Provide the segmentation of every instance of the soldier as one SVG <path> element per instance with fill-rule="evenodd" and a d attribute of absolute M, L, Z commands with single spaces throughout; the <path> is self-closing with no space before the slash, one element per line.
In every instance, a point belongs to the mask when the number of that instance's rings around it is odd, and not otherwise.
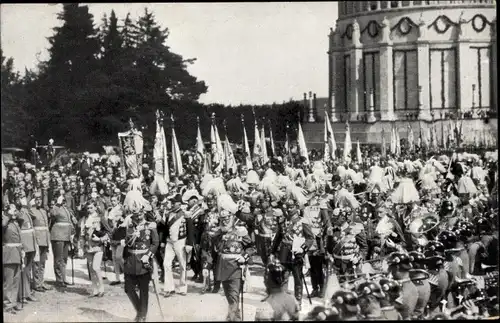
<path fill-rule="evenodd" d="M 180 194 L 177 194 L 170 199 L 173 204 L 173 208 L 167 216 L 165 220 L 166 232 L 166 241 L 164 263 L 165 282 L 163 297 L 169 297 L 176 293 L 174 280 L 172 270 L 172 266 L 174 257 L 177 257 L 181 271 L 179 280 L 179 285 L 177 293 L 183 296 L 187 295 L 187 285 L 186 281 L 187 265 L 187 253 L 192 250 L 192 246 L 188 245 L 186 239 L 188 235 L 188 228 L 186 224 L 186 216 L 181 207 L 182 202 L 182 198 Z"/>
<path fill-rule="evenodd" d="M 414 270 L 410 272 L 410 277 L 414 283 L 418 291 L 418 297 L 414 312 L 414 316 L 418 319 L 423 318 L 424 312 L 430 299 L 431 289 L 428 279 L 414 279 L 418 273 Z M 409 252 L 410 260 L 414 269 L 419 270 L 426 270 L 425 258 L 424 254 L 414 251 Z"/>
<path fill-rule="evenodd" d="M 187 230 L 190 234 L 187 238 L 187 244 L 193 246 L 192 254 L 188 254 L 187 256 L 194 274 L 192 280 L 196 282 L 202 283 L 203 279 L 200 255 L 200 245 L 202 229 L 202 220 L 205 209 L 202 204 L 201 199 L 196 190 L 188 190 L 183 196 L 183 200 L 187 201 L 188 205 L 186 212 L 185 210 L 188 230 Z"/>
<path fill-rule="evenodd" d="M 323 266 L 325 262 L 325 245 L 324 241 L 326 234 L 326 229 L 331 227 L 330 220 L 326 213 L 322 212 L 317 199 L 313 197 L 304 209 L 304 221 L 311 229 L 314 239 L 307 253 L 310 265 L 311 282 L 313 289 L 311 293 L 311 297 L 323 297 L 325 291 Z"/>
<path fill-rule="evenodd" d="M 395 308 L 393 304 L 396 303 L 401 304 L 401 299 L 400 295 L 401 287 L 395 280 L 384 278 L 379 281 L 380 285 L 385 294 L 384 298 L 380 300 L 382 314 L 383 320 L 391 320 L 395 321 L 398 320 L 402 320 L 402 316 Z"/>
<path fill-rule="evenodd" d="M 21 226 L 21 238 L 23 245 L 23 249 L 25 253 L 25 256 L 23 260 L 24 266 L 22 273 L 24 281 L 23 292 L 19 291 L 19 297 L 23 303 L 27 301 L 36 301 L 33 295 L 33 292 L 31 288 L 31 279 L 30 279 L 33 268 L 33 263 L 35 258 L 37 246 L 35 234 L 33 226 L 33 221 L 29 210 L 27 207 L 27 203 L 25 193 L 20 190 L 15 199 L 18 213 L 17 217 Z M 21 299 L 21 295 L 24 297 Z"/>
<path fill-rule="evenodd" d="M 235 217 L 227 211 L 223 210 L 220 215 L 221 225 L 218 234 L 217 242 L 218 257 L 215 274 L 215 279 L 221 281 L 227 301 L 229 305 L 227 320 L 232 321 L 241 320 L 241 315 L 239 307 L 239 303 L 243 273 L 240 267 L 251 261 L 251 256 L 256 252 L 247 231 L 243 227 L 234 227 Z"/>
<path fill-rule="evenodd" d="M 264 277 L 264 283 L 270 294 L 264 303 L 256 311 L 255 320 L 259 321 L 290 320 L 295 321 L 299 319 L 300 308 L 297 304 L 292 296 L 286 293 L 286 289 L 288 281 L 288 275 L 287 270 L 277 259 L 273 259 L 268 263 Z"/>
<path fill-rule="evenodd" d="M 264 267 L 267 263 L 271 252 L 271 247 L 272 241 L 277 233 L 280 222 L 283 221 L 283 215 L 281 210 L 277 208 L 273 208 L 271 204 L 271 197 L 267 195 L 261 200 L 262 210 L 262 214 L 258 214 L 255 218 L 255 228 L 256 240 L 255 242 L 258 253 L 262 260 Z"/>
<path fill-rule="evenodd" d="M 135 321 L 140 322 L 145 322 L 148 310 L 149 283 L 151 279 L 151 265 L 152 259 L 159 245 L 158 235 L 155 223 L 145 221 L 144 209 L 140 207 L 126 207 L 126 210 L 131 213 L 129 217 L 131 221 L 125 221 L 127 230 L 126 238 L 120 242 L 124 247 L 124 267 L 125 291 L 133 305 L 137 313 Z M 135 292 L 138 288 L 139 293 Z"/>
<path fill-rule="evenodd" d="M 309 226 L 303 223 L 297 203 L 293 200 L 287 200 L 286 220 L 279 226 L 277 234 L 273 242 L 272 250 L 272 254 L 276 256 L 285 270 L 292 273 L 294 281 L 294 288 L 295 298 L 298 304 L 299 311 L 301 310 L 301 306 L 303 291 L 303 283 L 301 274 L 303 269 L 303 258 L 309 247 L 313 243 L 314 239 L 312 232 Z"/>
<path fill-rule="evenodd" d="M 53 289 L 44 284 L 45 265 L 48 255 L 50 243 L 49 222 L 47 211 L 42 206 L 42 194 L 38 192 L 34 194 L 35 200 L 35 205 L 30 210 L 33 221 L 33 225 L 35 232 L 36 242 L 38 246 L 39 254 L 38 261 L 34 261 L 33 268 L 34 291 L 43 292 Z"/>
<path fill-rule="evenodd" d="M 75 233 L 75 226 L 76 220 L 71 212 L 64 203 L 64 196 L 59 196 L 54 207 L 50 212 L 50 232 L 54 262 L 54 271 L 56 279 L 56 287 L 63 288 L 71 284 L 66 281 L 66 268 L 69 250 L 71 246 L 72 237 Z M 83 256 L 83 250 L 79 250 Z"/>
<path fill-rule="evenodd" d="M 358 295 L 352 291 L 344 290 L 340 290 L 336 292 L 331 296 L 330 304 L 338 309 L 340 316 L 341 320 L 346 321 L 358 321 L 358 314 L 360 310 L 358 303 Z"/>
<path fill-rule="evenodd" d="M 385 294 L 382 290 L 379 284 L 378 284 L 373 281 L 368 281 L 358 285 L 356 289 L 356 293 L 358 294 L 358 300 L 360 308 L 360 313 L 363 319 L 370 320 L 380 320 L 385 319 L 381 309 L 381 300 L 385 298 Z"/>
<path fill-rule="evenodd" d="M 212 291 L 211 277 L 210 272 L 212 272 L 215 278 L 215 265 L 218 257 L 215 248 L 215 234 L 218 229 L 219 217 L 219 213 L 217 210 L 215 200 L 212 196 L 207 196 L 206 200 L 208 209 L 204 218 L 203 219 L 203 227 L 200 244 L 201 254 L 201 261 L 203 281 L 203 287 L 201 293 L 210 292 Z M 216 294 L 218 293 L 220 288 L 220 281 L 215 281 L 213 286 Z"/>
<path fill-rule="evenodd" d="M 418 291 L 414 284 L 410 279 L 410 274 L 409 272 L 411 268 L 410 257 L 406 254 L 395 252 L 390 254 L 387 259 L 387 263 L 389 266 L 389 271 L 394 279 L 401 283 L 401 289 L 402 305 L 395 307 L 401 314 L 404 320 L 411 319 L 417 303 L 418 297 Z"/>
<path fill-rule="evenodd" d="M 448 275 L 444 267 L 444 256 L 443 258 L 444 248 L 440 242 L 435 241 L 431 241 L 425 246 L 424 255 L 426 258 L 426 264 L 430 278 L 428 280 L 431 287 L 431 293 L 428 305 L 429 315 L 431 316 L 437 314 L 441 305 L 441 302 L 444 298 L 449 285 Z"/>
<path fill-rule="evenodd" d="M 4 280 L 3 284 L 4 298 L 4 312 L 15 311 L 21 310 L 21 307 L 18 303 L 18 293 L 21 288 L 20 284 L 21 282 L 22 262 L 25 255 L 21 238 L 21 231 L 19 223 L 18 213 L 12 203 L 8 208 L 6 212 L 2 212 L 2 223 L 3 235 L 2 233 L 3 274 Z"/>

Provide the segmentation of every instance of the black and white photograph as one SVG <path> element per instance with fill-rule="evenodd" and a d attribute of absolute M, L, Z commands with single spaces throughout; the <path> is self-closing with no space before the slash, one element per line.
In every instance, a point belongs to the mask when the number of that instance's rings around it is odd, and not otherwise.
<path fill-rule="evenodd" d="M 0 4 L 3 320 L 7 322 L 115 322 L 499 320 L 497 5 L 495 0 L 457 1 L 214 2 L 6 3 Z"/>

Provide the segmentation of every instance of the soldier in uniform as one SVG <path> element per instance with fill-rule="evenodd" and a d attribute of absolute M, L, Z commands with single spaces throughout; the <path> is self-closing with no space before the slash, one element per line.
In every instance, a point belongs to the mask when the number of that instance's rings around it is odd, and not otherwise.
<path fill-rule="evenodd" d="M 37 246 L 32 217 L 27 205 L 26 197 L 24 191 L 19 191 L 19 192 L 15 199 L 18 213 L 17 217 L 20 221 L 21 229 L 21 238 L 23 245 L 23 249 L 25 253 L 25 256 L 23 260 L 24 266 L 22 273 L 24 281 L 24 290 L 22 294 L 23 297 L 22 302 L 31 301 L 36 301 L 33 295 L 33 292 L 31 288 L 31 279 L 30 279 L 33 268 L 33 263 L 35 258 Z M 21 289 L 19 292 L 19 298 L 21 298 Z"/>
<path fill-rule="evenodd" d="M 202 283 L 203 279 L 200 254 L 200 244 L 203 227 L 202 226 L 203 222 L 202 222 L 205 209 L 200 200 L 201 198 L 194 190 L 188 190 L 183 197 L 187 199 L 188 207 L 185 212 L 186 216 L 187 232 L 190 234 L 187 238 L 187 245 L 191 245 L 193 247 L 192 254 L 188 254 L 187 256 L 194 274 L 192 280 L 196 282 Z M 186 194 L 190 194 L 187 197 Z"/>
<path fill-rule="evenodd" d="M 255 242 L 258 253 L 262 260 L 264 267 L 267 263 L 271 252 L 271 247 L 272 241 L 277 233 L 280 222 L 283 221 L 283 215 L 281 210 L 277 208 L 273 208 L 271 204 L 271 197 L 267 195 L 261 200 L 262 209 L 262 213 L 257 215 L 255 218 L 255 228 L 256 238 Z"/>
<path fill-rule="evenodd" d="M 2 227 L 3 231 L 2 238 L 3 270 L 4 312 L 21 310 L 21 307 L 18 303 L 18 293 L 20 289 L 22 266 L 23 259 L 25 255 L 23 250 L 23 246 L 21 238 L 21 231 L 19 223 L 18 213 L 15 208 L 14 204 L 10 204 L 5 214 L 2 211 Z"/>
<path fill-rule="evenodd" d="M 286 220 L 280 225 L 276 236 L 273 242 L 272 250 L 272 254 L 276 256 L 285 270 L 292 273 L 294 281 L 294 291 L 300 312 L 303 292 L 303 284 L 301 275 L 303 268 L 303 258 L 308 249 L 312 244 L 314 240 L 311 228 L 305 224 L 300 216 L 300 211 L 296 202 L 291 199 L 287 201 Z"/>
<path fill-rule="evenodd" d="M 380 300 L 382 314 L 383 320 L 394 320 L 392 321 L 402 320 L 402 316 L 395 308 L 393 304 L 396 303 L 401 304 L 401 299 L 400 295 L 401 289 L 400 285 L 396 281 L 384 278 L 379 281 L 380 285 L 385 294 L 384 298 Z"/>
<path fill-rule="evenodd" d="M 35 205 L 30 210 L 33 221 L 33 225 L 35 232 L 36 242 L 38 246 L 39 254 L 38 261 L 33 262 L 33 269 L 34 291 L 42 292 L 53 289 L 44 284 L 45 265 L 48 255 L 50 243 L 49 224 L 48 216 L 46 211 L 42 206 L 42 193 L 35 193 Z"/>
<path fill-rule="evenodd" d="M 288 281 L 288 274 L 287 270 L 277 259 L 273 259 L 268 264 L 264 276 L 264 283 L 270 294 L 263 304 L 256 309 L 255 321 L 261 321 L 290 320 L 295 321 L 299 319 L 300 306 L 298 307 L 293 297 L 286 292 L 286 289 Z"/>
<path fill-rule="evenodd" d="M 215 277 L 215 270 L 217 258 L 217 254 L 214 241 L 215 239 L 219 221 L 219 213 L 216 206 L 215 200 L 211 195 L 206 198 L 208 209 L 203 220 L 203 226 L 200 243 L 201 255 L 201 261 L 203 281 L 203 287 L 201 292 L 203 293 L 212 291 L 210 272 L 213 272 L 213 277 Z M 213 285 L 214 293 L 218 293 L 220 289 L 220 281 L 215 281 Z"/>
<path fill-rule="evenodd" d="M 363 319 L 370 320 L 380 320 L 385 319 L 381 307 L 381 300 L 385 298 L 385 294 L 379 284 L 378 284 L 373 281 L 367 281 L 358 285 L 356 289 L 356 293 L 358 294 L 358 300 L 360 308 L 360 313 Z"/>
<path fill-rule="evenodd" d="M 418 291 L 415 285 L 410 279 L 410 274 L 409 272 L 411 268 L 410 257 L 406 254 L 396 252 L 391 253 L 387 259 L 387 263 L 389 266 L 389 271 L 395 280 L 401 282 L 401 289 L 402 305 L 396 307 L 404 319 L 411 319 L 413 315 L 418 299 Z"/>
<path fill-rule="evenodd" d="M 72 235 L 75 234 L 75 224 L 76 220 L 71 212 L 64 203 L 64 196 L 57 197 L 56 206 L 50 211 L 50 233 L 52 246 L 52 250 L 54 257 L 54 269 L 56 280 L 56 286 L 61 288 L 65 287 L 71 283 L 66 282 L 66 268 L 70 246 L 71 245 Z"/>
<path fill-rule="evenodd" d="M 311 281 L 313 289 L 311 293 L 311 297 L 323 297 L 325 291 L 323 266 L 325 262 L 325 258 L 326 254 L 325 249 L 325 245 L 326 229 L 331 227 L 330 220 L 326 212 L 321 212 L 321 209 L 317 199 L 314 197 L 309 201 L 309 205 L 304 208 L 304 223 L 310 227 L 314 238 L 312 243 L 308 250 L 308 257 L 310 265 Z"/>
<path fill-rule="evenodd" d="M 152 259 L 159 245 L 159 241 L 155 222 L 146 222 L 143 208 L 135 207 L 137 208 L 128 208 L 127 211 L 131 213 L 130 217 L 131 221 L 125 221 L 128 223 L 126 237 L 120 242 L 124 247 L 124 269 L 125 291 L 133 305 L 137 313 L 135 321 L 141 322 L 145 322 L 148 310 L 149 284 L 151 279 L 152 263 Z M 138 288 L 139 293 L 135 292 Z"/>
<path fill-rule="evenodd" d="M 227 211 L 223 210 L 220 214 L 221 225 L 217 237 L 217 242 L 218 257 L 215 274 L 215 279 L 221 282 L 224 290 L 225 295 L 229 305 L 227 320 L 232 321 L 241 320 L 241 315 L 239 307 L 240 296 L 243 271 L 240 267 L 251 261 L 251 256 L 255 253 L 255 249 L 246 229 L 234 226 L 235 217 Z"/>
<path fill-rule="evenodd" d="M 429 315 L 433 315 L 438 314 L 441 302 L 444 298 L 449 285 L 448 275 L 444 267 L 444 247 L 439 241 L 431 241 L 425 246 L 424 255 L 426 258 L 425 262 L 430 276 L 428 280 L 431 287 L 431 293 L 428 305 Z"/>
<path fill-rule="evenodd" d="M 415 271 L 410 271 L 410 277 L 413 281 L 418 291 L 418 297 L 414 312 L 414 317 L 418 318 L 422 318 L 425 310 L 429 301 L 431 292 L 431 288 L 428 279 L 414 279 L 416 276 Z M 421 270 L 426 270 L 425 258 L 424 254 L 414 251 L 409 252 L 410 260 L 414 269 Z"/>

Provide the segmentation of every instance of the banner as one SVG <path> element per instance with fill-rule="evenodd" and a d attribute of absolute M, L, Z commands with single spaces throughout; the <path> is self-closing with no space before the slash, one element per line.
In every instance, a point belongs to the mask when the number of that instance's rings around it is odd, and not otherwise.
<path fill-rule="evenodd" d="M 126 132 L 118 133 L 119 144 L 122 160 L 121 167 L 122 171 L 122 175 L 126 178 L 138 178 L 142 177 L 143 144 L 143 139 L 142 132 L 133 129 Z"/>
<path fill-rule="evenodd" d="M 168 155 L 167 151 L 166 140 L 163 126 L 157 118 L 156 123 L 156 135 L 154 145 L 153 153 L 154 171 L 156 176 L 161 176 L 164 180 L 167 184 L 170 180 L 169 174 L 168 159 Z"/>

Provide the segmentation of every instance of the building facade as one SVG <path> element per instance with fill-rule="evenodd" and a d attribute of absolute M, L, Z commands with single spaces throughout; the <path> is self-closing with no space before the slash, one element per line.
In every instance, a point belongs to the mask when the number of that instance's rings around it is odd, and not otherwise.
<path fill-rule="evenodd" d="M 459 114 L 460 118 L 475 119 L 484 118 L 497 111 L 497 97 L 494 91 L 497 87 L 496 1 L 338 1 L 338 19 L 329 36 L 329 91 L 328 110 L 333 121 L 349 120 L 370 123 L 381 121 L 416 120 L 433 121 L 449 119 Z"/>

